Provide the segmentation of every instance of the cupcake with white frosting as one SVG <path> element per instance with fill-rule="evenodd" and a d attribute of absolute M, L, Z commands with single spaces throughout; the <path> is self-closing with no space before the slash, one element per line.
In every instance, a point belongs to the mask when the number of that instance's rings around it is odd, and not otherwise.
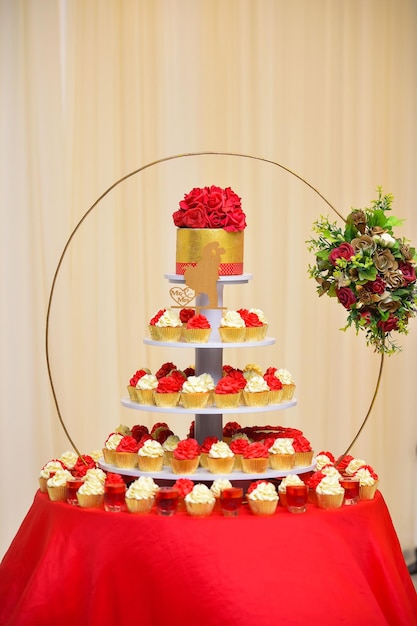
<path fill-rule="evenodd" d="M 186 510 L 190 515 L 202 517 L 210 515 L 213 510 L 215 503 L 215 497 L 212 492 L 207 486 L 208 485 L 198 483 L 194 485 L 193 489 L 185 497 Z"/>
<path fill-rule="evenodd" d="M 171 309 L 166 309 L 156 322 L 155 326 L 157 330 L 157 336 L 159 341 L 172 342 L 180 341 L 182 333 L 182 323 L 178 313 Z"/>
<path fill-rule="evenodd" d="M 267 406 L 269 399 L 269 387 L 262 375 L 255 374 L 248 379 L 244 389 L 243 390 L 243 397 L 244 401 L 247 406 Z"/>
<path fill-rule="evenodd" d="M 83 508 L 102 508 L 104 501 L 104 482 L 95 476 L 90 476 L 78 490 L 77 493 L 77 498 L 79 506 Z"/>
<path fill-rule="evenodd" d="M 210 393 L 214 388 L 214 381 L 210 374 L 202 374 L 198 376 L 193 375 L 188 377 L 183 384 L 181 391 L 180 401 L 185 408 L 203 408 L 208 404 L 210 397 Z"/>
<path fill-rule="evenodd" d="M 245 323 L 241 316 L 237 311 L 231 310 L 226 310 L 223 314 L 218 331 L 222 342 L 233 343 L 245 342 L 246 330 Z"/>
<path fill-rule="evenodd" d="M 147 514 L 152 508 L 155 501 L 155 495 L 158 490 L 158 486 L 150 476 L 141 476 L 130 485 L 126 492 L 125 499 L 127 508 L 129 512 L 137 514 Z"/>
<path fill-rule="evenodd" d="M 284 477 L 281 482 L 278 488 L 279 502 L 283 507 L 287 507 L 286 494 L 286 490 L 287 486 L 294 486 L 301 485 L 305 484 L 297 474 L 291 474 Z"/>
<path fill-rule="evenodd" d="M 70 471 L 66 469 L 60 469 L 55 472 L 47 481 L 47 490 L 49 497 L 50 501 L 66 501 L 67 493 L 67 481 L 72 478 Z"/>
<path fill-rule="evenodd" d="M 228 474 L 233 471 L 234 463 L 234 454 L 227 443 L 223 441 L 219 441 L 212 444 L 207 456 L 207 465 L 210 472 L 217 474 Z"/>
<path fill-rule="evenodd" d="M 291 470 L 294 466 L 296 457 L 292 438 L 276 438 L 272 446 L 268 448 L 269 460 L 269 464 L 272 469 L 279 470 Z"/>
<path fill-rule="evenodd" d="M 150 405 L 154 405 L 154 391 L 157 387 L 158 381 L 155 375 L 151 374 L 144 374 L 138 381 L 135 388 L 136 392 L 136 399 L 139 404 Z"/>
<path fill-rule="evenodd" d="M 320 508 L 325 509 L 336 509 L 342 507 L 344 496 L 344 490 L 336 476 L 324 476 L 324 477 L 317 486 L 316 489 L 317 503 Z"/>
<path fill-rule="evenodd" d="M 138 464 L 139 470 L 146 472 L 158 472 L 162 470 L 164 458 L 164 451 L 162 445 L 157 441 L 153 439 L 147 439 L 139 449 L 137 454 L 138 458 Z"/>
<path fill-rule="evenodd" d="M 273 515 L 276 511 L 279 498 L 275 487 L 272 482 L 263 481 L 259 481 L 255 488 L 252 490 L 249 488 L 246 496 L 251 512 L 256 515 Z"/>

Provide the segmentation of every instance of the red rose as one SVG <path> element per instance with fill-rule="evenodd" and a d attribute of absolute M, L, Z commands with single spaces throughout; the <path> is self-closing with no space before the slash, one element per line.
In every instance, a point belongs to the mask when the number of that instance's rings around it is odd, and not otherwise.
<path fill-rule="evenodd" d="M 204 229 L 209 227 L 209 222 L 206 211 L 202 205 L 200 205 L 195 208 L 188 210 L 184 215 L 182 220 L 184 227 L 189 228 L 193 228 L 195 229 L 200 228 Z"/>
<path fill-rule="evenodd" d="M 388 319 L 386 321 L 380 320 L 378 321 L 377 325 L 384 333 L 388 333 L 394 330 L 397 330 L 398 326 L 398 321 L 399 321 L 397 317 L 393 315 L 390 315 Z"/>
<path fill-rule="evenodd" d="M 131 432 L 132 436 L 137 440 L 135 441 L 140 441 L 143 435 L 148 434 L 148 429 L 146 426 L 142 425 L 134 425 L 131 430 Z"/>
<path fill-rule="evenodd" d="M 266 371 L 265 370 L 265 375 L 274 375 L 278 368 L 274 367 L 268 367 Z"/>
<path fill-rule="evenodd" d="M 182 377 L 172 376 L 167 376 L 159 379 L 158 384 L 156 390 L 157 393 L 175 393 L 180 391 L 182 387 L 183 383 L 185 379 L 181 376 Z"/>
<path fill-rule="evenodd" d="M 236 369 L 229 372 L 228 376 L 233 379 L 238 383 L 240 391 L 241 390 L 243 390 L 246 385 L 247 382 L 244 376 L 242 371 Z"/>
<path fill-rule="evenodd" d="M 174 457 L 179 460 L 188 459 L 188 460 L 196 458 L 200 453 L 200 447 L 197 441 L 193 438 L 189 438 L 184 440 L 179 441 L 177 446 L 173 452 Z"/>
<path fill-rule="evenodd" d="M 194 486 L 194 482 L 190 479 L 184 478 L 180 478 L 175 481 L 174 487 L 178 490 L 180 497 L 185 498 L 186 495 L 191 492 Z"/>
<path fill-rule="evenodd" d="M 232 232 L 238 232 L 243 230 L 246 228 L 246 224 L 245 215 L 241 209 L 234 208 L 227 212 L 225 222 L 223 227 L 225 231 Z"/>
<path fill-rule="evenodd" d="M 209 329 L 211 328 L 210 324 L 208 320 L 204 315 L 200 314 L 192 316 L 188 321 L 187 324 L 187 329 Z"/>
<path fill-rule="evenodd" d="M 191 308 L 184 308 L 180 310 L 179 316 L 182 323 L 185 324 L 187 323 L 189 319 L 195 315 L 195 310 Z"/>
<path fill-rule="evenodd" d="M 243 438 L 239 438 L 237 439 L 236 439 L 230 443 L 230 448 L 234 454 L 243 454 L 243 453 L 245 449 L 249 444 L 249 440 Z"/>
<path fill-rule="evenodd" d="M 153 435 L 154 435 L 155 432 L 162 427 L 165 428 L 169 428 L 168 424 L 164 422 L 156 422 L 151 429 L 150 434 Z"/>
<path fill-rule="evenodd" d="M 260 442 L 255 442 L 249 444 L 245 449 L 243 453 L 244 458 L 250 459 L 253 458 L 268 458 L 268 450 L 264 444 Z"/>
<path fill-rule="evenodd" d="M 355 255 L 355 251 L 353 247 L 349 243 L 345 242 L 338 247 L 333 249 L 329 255 L 329 260 L 335 267 L 337 259 L 342 258 L 348 260 L 352 259 L 350 258 Z"/>
<path fill-rule="evenodd" d="M 356 296 L 350 288 L 346 287 L 341 288 L 336 290 L 336 294 L 339 301 L 346 309 L 349 309 L 352 305 L 356 303 Z"/>
<path fill-rule="evenodd" d="M 108 484 L 124 484 L 124 481 L 121 475 L 116 473 L 108 472 L 106 476 L 105 482 Z"/>
<path fill-rule="evenodd" d="M 264 375 L 263 379 L 267 382 L 269 389 L 274 390 L 278 390 L 282 389 L 283 386 L 281 382 L 278 377 L 273 374 L 267 374 L 269 375 Z"/>
<path fill-rule="evenodd" d="M 378 275 L 375 281 L 369 281 L 366 285 L 367 288 L 371 289 L 372 292 L 381 295 L 385 290 L 386 284 L 384 280 L 379 276 Z"/>
<path fill-rule="evenodd" d="M 189 376 L 194 376 L 195 374 L 195 368 L 191 366 L 189 366 L 182 371 L 187 379 Z"/>
<path fill-rule="evenodd" d="M 82 457 L 78 457 L 77 461 L 71 471 L 73 476 L 85 476 L 87 470 L 96 468 L 96 464 L 92 457 L 88 455 L 82 455 Z"/>
<path fill-rule="evenodd" d="M 184 222 L 183 224 L 183 219 L 186 214 L 186 212 L 182 210 L 179 210 L 173 213 L 173 219 L 175 226 L 181 228 L 185 227 Z"/>
<path fill-rule="evenodd" d="M 232 437 L 241 427 L 241 425 L 236 422 L 227 422 L 223 428 L 223 436 L 228 437 Z"/>
<path fill-rule="evenodd" d="M 415 269 L 411 264 L 407 263 L 400 263 L 399 265 L 399 269 L 400 269 L 403 275 L 404 279 L 407 283 L 412 283 L 416 281 L 416 276 Z"/>
<path fill-rule="evenodd" d="M 168 375 L 171 371 L 176 369 L 176 365 L 174 363 L 170 362 L 165 362 L 156 373 L 155 375 L 157 379 L 159 379 L 163 377 Z"/>
<path fill-rule="evenodd" d="M 215 388 L 215 394 L 237 394 L 242 389 L 240 382 L 231 375 L 220 378 Z"/>
<path fill-rule="evenodd" d="M 295 451 L 298 452 L 307 452 L 312 450 L 312 448 L 310 442 L 302 435 L 300 435 L 293 439 L 293 446 Z"/>
<path fill-rule="evenodd" d="M 208 216 L 209 226 L 207 227 L 212 228 L 223 228 L 226 222 L 226 214 L 223 209 L 219 209 L 211 212 Z"/>
<path fill-rule="evenodd" d="M 124 436 L 120 441 L 118 445 L 117 446 L 116 451 L 121 452 L 137 452 L 138 450 L 138 443 L 134 437 L 128 436 Z"/>
<path fill-rule="evenodd" d="M 156 434 L 155 439 L 162 445 L 166 440 L 169 436 L 174 435 L 174 432 L 168 428 L 161 428 L 161 430 Z"/>

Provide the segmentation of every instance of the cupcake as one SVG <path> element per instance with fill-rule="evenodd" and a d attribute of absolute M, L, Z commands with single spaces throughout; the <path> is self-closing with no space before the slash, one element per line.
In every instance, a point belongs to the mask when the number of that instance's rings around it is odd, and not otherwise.
<path fill-rule="evenodd" d="M 219 441 L 217 437 L 213 436 L 207 436 L 204 440 L 201 446 L 200 451 L 200 466 L 205 469 L 208 469 L 207 458 L 208 454 L 213 444 Z"/>
<path fill-rule="evenodd" d="M 220 378 L 214 390 L 214 403 L 217 408 L 235 408 L 240 405 L 241 391 L 241 383 L 234 376 L 227 375 L 221 378 Z"/>
<path fill-rule="evenodd" d="M 137 440 L 135 441 L 140 441 L 144 434 L 149 434 L 149 432 L 148 427 L 144 425 L 138 424 L 137 424 L 132 427 L 131 432 L 131 436 L 135 438 Z"/>
<path fill-rule="evenodd" d="M 169 466 L 170 468 L 173 452 L 177 446 L 177 445 L 180 440 L 177 435 L 172 434 L 167 437 L 163 443 L 162 446 L 164 454 L 164 465 Z"/>
<path fill-rule="evenodd" d="M 176 474 L 193 474 L 197 470 L 200 459 L 200 447 L 197 441 L 193 438 L 190 438 L 179 441 L 177 446 L 173 452 L 171 463 L 173 472 Z"/>
<path fill-rule="evenodd" d="M 79 506 L 83 508 L 99 508 L 103 507 L 104 501 L 104 481 L 94 475 L 86 479 L 82 486 L 77 490 L 77 498 Z"/>
<path fill-rule="evenodd" d="M 319 471 L 324 467 L 327 465 L 334 465 L 335 461 L 335 458 L 333 454 L 329 452 L 321 451 L 316 456 L 315 460 L 316 466 L 316 470 Z"/>
<path fill-rule="evenodd" d="M 269 388 L 267 383 L 263 377 L 257 374 L 250 377 L 247 382 L 243 391 L 243 395 L 244 401 L 247 406 L 264 406 L 268 404 L 269 400 Z"/>
<path fill-rule="evenodd" d="M 215 503 L 215 498 L 211 490 L 204 484 L 195 484 L 193 488 L 185 497 L 185 502 L 187 513 L 192 516 L 204 517 L 209 515 L 212 513 Z"/>
<path fill-rule="evenodd" d="M 270 482 L 264 481 L 259 481 L 253 490 L 249 488 L 246 497 L 251 512 L 256 515 L 273 515 L 276 511 L 278 500 L 278 495 L 274 485 Z"/>
<path fill-rule="evenodd" d="M 149 370 L 142 368 L 144 369 L 137 370 L 130 380 L 128 385 L 127 387 L 130 399 L 135 402 L 137 402 L 136 387 L 137 383 L 142 376 L 150 372 L 147 371 Z"/>
<path fill-rule="evenodd" d="M 279 502 L 283 507 L 287 507 L 286 496 L 286 489 L 287 485 L 303 485 L 303 482 L 297 474 L 288 475 L 282 479 L 278 488 Z"/>
<path fill-rule="evenodd" d="M 56 472 L 60 470 L 66 469 L 64 465 L 61 461 L 57 459 L 53 459 L 48 462 L 41 468 L 39 476 L 39 487 L 41 492 L 47 494 L 47 480 Z"/>
<path fill-rule="evenodd" d="M 180 397 L 180 393 L 185 379 L 182 375 L 177 375 L 173 373 L 158 379 L 158 383 L 156 388 L 154 391 L 154 401 L 156 406 L 163 407 L 174 407 L 178 405 Z"/>
<path fill-rule="evenodd" d="M 166 342 L 176 342 L 180 341 L 182 333 L 182 323 L 177 313 L 171 309 L 167 309 L 158 319 L 155 324 L 157 331 L 158 340 Z"/>
<path fill-rule="evenodd" d="M 140 470 L 146 472 L 159 472 L 162 470 L 164 458 L 164 451 L 161 444 L 157 441 L 153 439 L 147 439 L 144 443 L 138 450 L 137 455 L 137 463 Z"/>
<path fill-rule="evenodd" d="M 209 401 L 210 397 L 210 391 L 214 386 L 214 382 L 211 376 L 206 374 L 203 374 L 198 376 L 189 376 L 182 386 L 180 400 L 184 408 L 205 408 Z"/>
<path fill-rule="evenodd" d="M 74 467 L 76 463 L 78 458 L 78 454 L 72 450 L 67 450 L 59 457 L 59 461 L 62 462 L 65 468 L 71 471 Z M 100 450 L 99 454 L 99 458 L 101 458 L 102 454 Z"/>
<path fill-rule="evenodd" d="M 277 370 L 276 370 L 275 374 L 279 379 L 282 384 L 283 388 L 283 401 L 291 401 L 293 398 L 295 390 L 295 384 L 292 375 L 288 370 L 282 368 Z"/>
<path fill-rule="evenodd" d="M 260 339 L 264 339 L 266 337 L 268 326 L 268 322 L 266 317 L 264 313 L 261 309 L 255 308 L 250 308 L 248 313 L 255 313 L 262 324 L 262 332 L 260 338 Z"/>
<path fill-rule="evenodd" d="M 354 475 L 355 478 L 359 478 L 360 483 L 359 492 L 359 496 L 360 500 L 370 500 L 374 498 L 378 486 L 379 480 L 378 476 L 375 472 L 372 467 L 368 465 L 364 465 L 357 470 Z"/>
<path fill-rule="evenodd" d="M 242 458 L 244 451 L 249 444 L 249 440 L 246 435 L 242 435 L 232 439 L 229 445 L 234 455 L 234 471 L 242 471 Z"/>
<path fill-rule="evenodd" d="M 228 310 L 223 313 L 218 331 L 222 342 L 235 343 L 245 342 L 246 329 L 244 321 L 237 311 Z"/>
<path fill-rule="evenodd" d="M 179 495 L 178 508 L 179 511 L 186 511 L 185 502 L 185 496 L 192 491 L 193 487 L 194 487 L 194 483 L 191 479 L 187 478 L 180 478 L 176 480 L 173 486 L 177 490 Z"/>
<path fill-rule="evenodd" d="M 265 374 L 264 377 L 269 389 L 269 404 L 278 404 L 282 402 L 284 395 L 283 386 L 280 380 L 273 374 Z"/>
<path fill-rule="evenodd" d="M 353 460 L 354 460 L 354 457 L 350 455 L 346 455 L 338 460 L 336 466 L 339 471 L 342 475 L 346 475 L 346 469 L 349 463 Z"/>
<path fill-rule="evenodd" d="M 136 400 L 139 404 L 148 405 L 154 405 L 154 391 L 158 385 L 158 381 L 155 375 L 149 374 L 144 375 L 137 381 L 135 390 L 136 396 Z"/>
<path fill-rule="evenodd" d="M 47 490 L 50 501 L 66 501 L 67 493 L 67 480 L 71 479 L 72 475 L 70 471 L 66 469 L 58 469 L 47 481 Z"/>
<path fill-rule="evenodd" d="M 344 496 L 344 490 L 341 486 L 338 479 L 332 476 L 324 476 L 323 478 L 316 487 L 317 503 L 320 509 L 336 509 L 342 507 Z"/>
<path fill-rule="evenodd" d="M 196 313 L 195 309 L 186 307 L 180 310 L 179 315 L 181 322 L 183 326 L 183 331 L 187 324 L 187 323 Z"/>
<path fill-rule="evenodd" d="M 299 435 L 293 438 L 293 445 L 295 452 L 295 467 L 306 467 L 312 465 L 313 455 L 314 453 L 309 442 L 303 435 Z"/>
<path fill-rule="evenodd" d="M 125 499 L 127 508 L 130 513 L 141 514 L 149 513 L 153 506 L 155 501 L 155 495 L 158 489 L 158 486 L 150 476 L 142 476 L 133 482 L 132 482 L 126 492 Z"/>
<path fill-rule="evenodd" d="M 89 468 L 84 476 L 84 480 L 97 480 L 103 483 L 104 484 L 107 476 L 109 475 L 100 468 Z"/>
<path fill-rule="evenodd" d="M 256 474 L 263 473 L 268 469 L 268 450 L 263 443 L 259 442 L 249 443 L 244 450 L 242 456 L 242 468 L 243 472 Z"/>
<path fill-rule="evenodd" d="M 207 465 L 210 472 L 218 474 L 228 474 L 232 472 L 234 464 L 234 455 L 227 443 L 223 441 L 216 442 L 218 443 L 213 443 L 207 456 Z"/>
<path fill-rule="evenodd" d="M 135 438 L 130 436 L 122 437 L 114 453 L 114 460 L 113 464 L 118 468 L 136 468 L 138 463 L 138 454 L 137 454 L 139 445 Z"/>
<path fill-rule="evenodd" d="M 276 438 L 272 446 L 268 449 L 269 459 L 269 464 L 272 469 L 283 471 L 292 469 L 294 467 L 296 455 L 293 445 L 293 438 Z"/>
<path fill-rule="evenodd" d="M 157 341 L 159 340 L 159 329 L 157 325 L 156 327 L 156 324 L 161 316 L 165 313 L 166 309 L 164 308 L 165 309 L 160 309 L 150 320 L 148 325 L 148 329 L 150 334 L 151 339 Z"/>
<path fill-rule="evenodd" d="M 187 321 L 186 326 L 183 330 L 182 335 L 184 341 L 191 343 L 207 343 L 209 339 L 211 332 L 211 327 L 207 317 L 201 314 L 197 314 L 192 317 Z"/>
<path fill-rule="evenodd" d="M 233 487 L 229 479 L 219 478 L 214 480 L 211 486 L 210 485 L 210 490 L 215 498 L 215 504 L 214 509 L 216 510 L 220 509 L 220 501 L 221 493 L 224 489 Z"/>
<path fill-rule="evenodd" d="M 308 502 L 312 503 L 317 505 L 317 497 L 316 490 L 317 486 L 326 475 L 321 471 L 315 471 L 306 481 L 308 488 Z"/>
<path fill-rule="evenodd" d="M 252 313 L 247 309 L 240 309 L 236 312 L 238 312 L 244 321 L 245 325 L 245 341 L 257 341 L 261 340 L 264 336 L 264 326 L 262 322 L 258 316 L 252 309 Z"/>
<path fill-rule="evenodd" d="M 348 464 L 345 469 L 344 474 L 349 477 L 352 477 L 358 469 L 366 465 L 366 461 L 358 458 L 352 458 Z"/>
<path fill-rule="evenodd" d="M 83 455 L 78 457 L 76 462 L 74 466 L 71 471 L 72 475 L 80 477 L 86 476 L 87 472 L 91 469 L 97 469 L 97 464 L 91 456 L 87 455 Z"/>
<path fill-rule="evenodd" d="M 119 433 L 112 432 L 108 437 L 105 442 L 103 450 L 103 455 L 105 463 L 112 465 L 116 464 L 115 463 L 115 452 L 118 445 L 123 437 L 124 436 Z"/>
<path fill-rule="evenodd" d="M 227 443 L 229 443 L 234 435 L 241 429 L 241 425 L 238 423 L 234 421 L 228 421 L 224 426 L 222 431 L 223 439 Z"/>

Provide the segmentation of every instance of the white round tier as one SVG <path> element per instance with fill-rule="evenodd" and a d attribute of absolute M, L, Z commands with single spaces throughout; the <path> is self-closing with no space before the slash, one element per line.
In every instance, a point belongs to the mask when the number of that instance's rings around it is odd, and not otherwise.
<path fill-rule="evenodd" d="M 220 478 L 228 479 L 231 481 L 249 481 L 261 479 L 282 478 L 291 474 L 300 474 L 315 470 L 315 458 L 313 464 L 305 467 L 296 467 L 289 470 L 280 471 L 269 469 L 265 472 L 256 474 L 251 474 L 240 471 L 234 471 L 229 474 L 215 474 L 203 468 L 198 468 L 194 474 L 174 474 L 171 470 L 166 467 L 161 472 L 143 472 L 138 469 L 126 468 L 119 468 L 105 463 L 103 457 L 99 461 L 99 465 L 103 470 L 137 478 L 141 476 L 152 476 L 153 479 L 168 480 L 174 481 L 180 478 L 189 478 L 195 482 L 204 481 L 213 481 Z"/>
<path fill-rule="evenodd" d="M 147 405 L 136 403 L 126 397 L 121 399 L 122 405 L 128 408 L 142 411 L 146 411 L 160 413 L 172 413 L 203 414 L 239 414 L 248 413 L 269 412 L 283 410 L 293 407 L 297 404 L 297 400 L 288 401 L 264 406 L 252 406 L 240 405 L 235 408 L 218 408 L 214 406 L 210 406 L 203 408 L 185 408 L 181 406 L 171 407 L 158 407 L 155 405 Z"/>
<path fill-rule="evenodd" d="M 144 338 L 143 342 L 148 345 L 162 347 L 185 348 L 196 348 L 209 349 L 230 348 L 239 347 L 237 348 L 258 347 L 273 345 L 275 342 L 275 338 L 271 337 L 266 337 L 265 339 L 256 341 L 248 341 L 236 343 L 231 343 L 219 341 L 210 341 L 203 343 L 191 343 L 183 341 L 170 342 L 153 340 L 148 338 Z"/>
<path fill-rule="evenodd" d="M 227 276 L 220 276 L 217 282 L 221 283 L 234 284 L 242 284 L 246 283 L 253 278 L 253 274 L 245 273 L 246 274 Z M 166 273 L 163 277 L 174 283 L 184 283 L 185 281 L 184 275 L 178 274 Z"/>

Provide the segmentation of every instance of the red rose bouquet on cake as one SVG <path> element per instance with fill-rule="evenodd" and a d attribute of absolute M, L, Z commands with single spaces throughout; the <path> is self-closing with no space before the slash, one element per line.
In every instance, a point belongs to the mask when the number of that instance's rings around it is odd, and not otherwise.
<path fill-rule="evenodd" d="M 213 185 L 202 188 L 193 188 L 189 193 L 185 194 L 184 198 L 179 204 L 179 209 L 173 213 L 173 220 L 175 225 L 180 228 L 217 229 L 221 228 L 229 232 L 236 232 L 244 230 L 246 226 L 246 217 L 241 207 L 241 198 L 229 187 L 223 189 Z"/>

